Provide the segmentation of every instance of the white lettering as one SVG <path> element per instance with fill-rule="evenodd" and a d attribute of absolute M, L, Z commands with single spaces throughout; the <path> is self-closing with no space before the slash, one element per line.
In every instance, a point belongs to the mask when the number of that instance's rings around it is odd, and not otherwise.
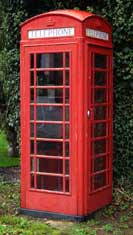
<path fill-rule="evenodd" d="M 42 38 L 60 37 L 74 36 L 75 34 L 75 29 L 73 28 L 56 28 L 54 29 L 50 29 L 34 30 L 29 30 L 28 33 L 28 37 L 29 39 Z"/>
<path fill-rule="evenodd" d="M 87 36 L 100 39 L 105 40 L 109 40 L 109 34 L 105 32 L 100 31 L 91 29 L 87 28 L 89 29 L 86 29 L 86 36 Z"/>

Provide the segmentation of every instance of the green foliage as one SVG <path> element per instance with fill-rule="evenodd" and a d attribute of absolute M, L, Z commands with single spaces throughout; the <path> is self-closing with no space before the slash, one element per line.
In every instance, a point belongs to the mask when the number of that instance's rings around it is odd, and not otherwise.
<path fill-rule="evenodd" d="M 107 232 L 112 232 L 113 231 L 113 227 L 112 224 L 108 223 L 109 224 L 105 224 L 103 227 L 103 230 Z"/>
<path fill-rule="evenodd" d="M 0 79 L 3 85 L 2 89 L 4 93 L 5 112 L 1 112 L 3 117 L 4 127 L 8 133 L 9 141 L 16 145 L 19 143 L 19 43 L 20 37 L 19 30 L 20 32 L 19 24 L 27 18 L 43 12 L 60 8 L 60 9 L 65 8 L 78 9 L 90 11 L 103 16 L 111 23 L 113 31 L 114 59 L 114 172 L 115 182 L 121 179 L 126 179 L 126 182 L 131 180 L 131 157 L 133 153 L 131 149 L 131 144 L 133 131 L 131 131 L 133 127 L 132 116 L 133 107 L 132 94 L 131 90 L 133 86 L 132 79 L 132 58 L 131 45 L 133 17 L 131 14 L 132 4 L 130 0 L 100 0 L 92 1 L 94 0 L 86 1 L 76 0 L 72 1 L 70 0 L 66 1 L 60 0 L 50 0 L 26 1 L 22 0 L 10 1 L 6 1 L 2 0 L 2 6 L 0 11 L 5 13 L 1 15 L 3 18 L 2 22 L 3 34 L 1 38 L 5 37 L 0 41 L 4 42 L 3 47 L 3 51 L 0 52 Z"/>

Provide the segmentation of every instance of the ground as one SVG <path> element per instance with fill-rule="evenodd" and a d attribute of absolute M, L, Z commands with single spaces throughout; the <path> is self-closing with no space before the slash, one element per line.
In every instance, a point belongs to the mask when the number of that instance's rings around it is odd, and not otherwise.
<path fill-rule="evenodd" d="M 1 182 L 0 185 L 0 235 L 110 235 L 108 234 L 116 235 L 133 235 L 132 221 L 131 200 L 130 195 L 126 192 L 122 191 L 122 189 L 116 189 L 115 194 L 115 198 L 112 204 L 104 209 L 101 210 L 95 214 L 94 218 L 83 223 L 77 223 L 65 221 L 59 221 L 35 218 L 19 215 L 18 210 L 20 206 L 19 202 L 20 192 L 20 186 L 19 182 L 15 183 L 9 183 Z"/>

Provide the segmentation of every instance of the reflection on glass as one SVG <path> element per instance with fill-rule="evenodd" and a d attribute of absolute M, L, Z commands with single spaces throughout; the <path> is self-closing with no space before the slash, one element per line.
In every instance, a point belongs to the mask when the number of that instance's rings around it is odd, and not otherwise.
<path fill-rule="evenodd" d="M 34 72 L 32 70 L 30 73 L 30 85 L 33 86 L 34 86 Z"/>
<path fill-rule="evenodd" d="M 65 145 L 65 156 L 68 157 L 69 157 L 69 151 L 70 153 L 69 146 L 69 142 L 66 142 Z"/>
<path fill-rule="evenodd" d="M 47 107 L 40 106 L 40 108 L 38 105 L 37 110 L 37 114 L 36 112 L 37 120 L 39 120 L 58 121 L 62 121 L 63 119 L 63 111 L 62 107 L 49 106 Z"/>
<path fill-rule="evenodd" d="M 94 142 L 94 154 L 106 153 L 106 140 L 105 139 L 103 140 L 98 140 Z"/>
<path fill-rule="evenodd" d="M 41 155 L 56 156 L 62 156 L 63 154 L 63 144 L 62 142 L 58 142 L 42 141 L 37 141 L 37 154 Z"/>
<path fill-rule="evenodd" d="M 65 92 L 65 103 L 68 104 L 69 102 L 69 88 L 67 88 Z"/>
<path fill-rule="evenodd" d="M 66 85 L 69 85 L 70 81 L 69 83 L 70 78 L 69 80 L 70 73 L 69 70 L 66 70 Z"/>
<path fill-rule="evenodd" d="M 30 159 L 30 170 L 33 171 L 34 171 L 34 158 L 32 156 Z"/>
<path fill-rule="evenodd" d="M 100 171 L 106 169 L 106 157 L 105 156 L 103 157 L 99 157 L 94 160 L 94 172 Z"/>
<path fill-rule="evenodd" d="M 65 53 L 66 57 L 66 67 L 67 67 L 71 66 L 69 64 L 69 52 L 67 52 Z"/>
<path fill-rule="evenodd" d="M 98 124 L 94 124 L 94 135 L 95 137 L 102 136 L 106 136 L 106 123 L 96 123 Z"/>
<path fill-rule="evenodd" d="M 45 53 L 41 54 L 37 54 L 37 68 L 62 68 L 63 66 L 63 53 Z"/>
<path fill-rule="evenodd" d="M 66 106 L 65 109 L 65 120 L 68 121 L 69 121 L 69 106 Z"/>
<path fill-rule="evenodd" d="M 63 89 L 55 89 L 51 88 L 53 89 L 37 89 L 36 100 L 37 98 L 36 102 L 39 103 L 63 103 Z"/>
<path fill-rule="evenodd" d="M 97 120 L 105 120 L 106 118 L 106 106 L 96 106 L 98 107 L 94 107 L 94 119 Z"/>
<path fill-rule="evenodd" d="M 30 124 L 30 137 L 34 137 L 34 124 Z"/>
<path fill-rule="evenodd" d="M 30 120 L 34 120 L 34 106 L 30 106 Z"/>
<path fill-rule="evenodd" d="M 42 138 L 46 138 L 61 139 L 63 138 L 63 134 L 62 125 L 60 124 L 37 124 L 36 127 L 36 134 L 39 139 L 39 137 Z"/>
<path fill-rule="evenodd" d="M 37 86 L 62 86 L 63 84 L 63 71 L 38 71 L 37 74 Z"/>
<path fill-rule="evenodd" d="M 34 101 L 34 89 L 31 88 L 30 91 L 30 102 L 33 103 Z"/>
<path fill-rule="evenodd" d="M 66 127 L 65 131 L 65 135 L 67 136 L 65 136 L 67 140 L 68 138 L 69 140 L 69 124 L 65 124 L 67 125 L 64 127 Z"/>
<path fill-rule="evenodd" d="M 30 54 L 30 68 L 34 68 L 34 54 Z"/>
<path fill-rule="evenodd" d="M 94 60 L 94 64 L 96 68 L 106 68 L 107 64 L 107 56 L 106 55 L 96 54 L 95 55 Z"/>
<path fill-rule="evenodd" d="M 63 191 L 63 178 L 61 177 L 52 176 L 44 175 L 37 175 L 37 189 L 42 189 L 54 191 Z"/>
<path fill-rule="evenodd" d="M 65 180 L 65 191 L 67 192 L 71 191 L 69 189 L 69 177 L 66 177 Z"/>
<path fill-rule="evenodd" d="M 95 72 L 95 86 L 106 86 L 106 73 L 104 72 L 99 71 L 101 72 Z"/>
<path fill-rule="evenodd" d="M 101 174 L 99 174 L 94 176 L 94 188 L 95 190 L 106 185 L 106 173 L 105 172 Z"/>
<path fill-rule="evenodd" d="M 37 158 L 37 172 L 53 173 L 57 173 L 62 174 L 63 172 L 63 162 L 61 158 L 61 160 L 59 159 L 53 159 L 41 158 Z"/>
<path fill-rule="evenodd" d="M 95 98 L 95 103 L 105 103 L 106 101 L 106 89 L 95 89 L 95 93 L 94 100 Z"/>

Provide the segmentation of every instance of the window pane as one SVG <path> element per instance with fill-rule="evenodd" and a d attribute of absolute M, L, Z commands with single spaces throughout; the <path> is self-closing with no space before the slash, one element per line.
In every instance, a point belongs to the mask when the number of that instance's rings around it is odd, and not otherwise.
<path fill-rule="evenodd" d="M 106 185 L 106 173 L 105 172 L 101 174 L 99 174 L 94 176 L 94 188 L 95 190 Z"/>
<path fill-rule="evenodd" d="M 41 141 L 37 141 L 37 154 L 41 155 L 56 156 L 63 156 L 63 143 L 61 142 L 57 142 Z"/>
<path fill-rule="evenodd" d="M 37 97 L 37 103 L 63 103 L 63 89 L 37 89 L 37 94 L 36 99 Z"/>
<path fill-rule="evenodd" d="M 64 127 L 66 127 L 65 132 L 66 138 L 69 139 L 69 124 L 65 124 L 67 125 Z"/>
<path fill-rule="evenodd" d="M 69 102 L 69 89 L 68 87 L 65 91 L 65 103 L 68 104 Z"/>
<path fill-rule="evenodd" d="M 94 144 L 94 154 L 106 153 L 106 140 L 97 140 L 99 141 L 95 141 Z"/>
<path fill-rule="evenodd" d="M 33 154 L 34 154 L 34 141 L 32 139 L 30 142 L 30 153 Z"/>
<path fill-rule="evenodd" d="M 34 54 L 31 54 L 30 57 L 30 68 L 34 68 Z"/>
<path fill-rule="evenodd" d="M 103 157 L 99 157 L 94 160 L 94 172 L 95 172 L 106 169 L 106 157 L 105 156 Z"/>
<path fill-rule="evenodd" d="M 66 67 L 69 67 L 69 52 L 66 52 Z"/>
<path fill-rule="evenodd" d="M 106 123 L 96 123 L 98 124 L 94 124 L 94 135 L 95 137 L 102 136 L 106 136 Z"/>
<path fill-rule="evenodd" d="M 37 172 L 54 173 L 58 173 L 62 174 L 63 172 L 63 161 L 59 159 L 51 159 L 41 158 L 37 158 Z"/>
<path fill-rule="evenodd" d="M 30 120 L 34 120 L 34 106 L 30 106 Z"/>
<path fill-rule="evenodd" d="M 106 68 L 107 64 L 106 59 L 107 61 L 107 56 L 106 55 L 96 54 L 95 55 L 94 60 L 94 64 L 96 68 Z"/>
<path fill-rule="evenodd" d="M 95 86 L 105 86 L 106 84 L 106 73 L 104 72 L 95 72 Z"/>
<path fill-rule="evenodd" d="M 32 173 L 30 176 L 30 182 L 31 188 L 34 188 L 34 175 Z"/>
<path fill-rule="evenodd" d="M 95 89 L 94 93 L 95 91 L 95 95 L 94 98 L 95 96 L 94 100 L 95 98 L 95 103 L 105 103 L 106 101 L 106 89 Z"/>
<path fill-rule="evenodd" d="M 34 158 L 32 156 L 30 159 L 30 170 L 33 171 L 34 171 Z"/>
<path fill-rule="evenodd" d="M 94 119 L 97 120 L 105 120 L 106 118 L 106 106 L 96 106 L 98 107 L 94 107 Z"/>
<path fill-rule="evenodd" d="M 68 80 L 70 80 L 69 75 L 70 77 L 70 73 L 69 70 L 66 70 L 66 85 L 69 85 L 70 81 Z"/>
<path fill-rule="evenodd" d="M 65 163 L 65 174 L 68 175 L 69 175 L 69 160 L 66 160 Z"/>
<path fill-rule="evenodd" d="M 57 107 L 51 106 L 47 107 L 43 107 L 39 106 L 41 107 L 37 107 L 37 120 L 42 120 L 57 121 L 62 121 L 63 119 L 63 111 L 62 107 Z"/>
<path fill-rule="evenodd" d="M 52 138 L 61 139 L 63 138 L 63 134 L 62 125 L 60 124 L 37 124 L 36 128 L 37 128 L 36 132 L 38 133 L 36 134 L 39 139 L 39 137 L 42 138 Z"/>
<path fill-rule="evenodd" d="M 69 189 L 69 177 L 66 177 L 65 180 L 65 191 L 67 192 L 71 191 Z"/>
<path fill-rule="evenodd" d="M 65 117 L 66 121 L 69 121 L 69 106 L 66 106 L 65 109 Z"/>
<path fill-rule="evenodd" d="M 59 68 L 63 67 L 63 53 L 47 53 L 43 54 L 37 54 L 37 68 Z"/>
<path fill-rule="evenodd" d="M 30 124 L 30 137 L 34 137 L 34 124 Z"/>
<path fill-rule="evenodd" d="M 70 153 L 69 146 L 69 142 L 68 142 L 66 143 L 65 144 L 65 156 L 68 157 L 69 157 L 69 151 Z"/>
<path fill-rule="evenodd" d="M 38 189 L 42 189 L 54 191 L 62 191 L 63 189 L 63 181 L 62 177 L 49 176 L 45 175 L 46 176 L 42 175 L 37 175 L 37 187 Z"/>
<path fill-rule="evenodd" d="M 41 72 L 37 72 L 37 85 L 40 86 L 59 86 L 63 85 L 63 71 L 39 71 Z"/>
<path fill-rule="evenodd" d="M 34 72 L 32 70 L 30 73 L 30 85 L 33 86 L 34 86 Z"/>
<path fill-rule="evenodd" d="M 34 89 L 30 89 L 30 102 L 33 103 L 34 103 Z"/>

